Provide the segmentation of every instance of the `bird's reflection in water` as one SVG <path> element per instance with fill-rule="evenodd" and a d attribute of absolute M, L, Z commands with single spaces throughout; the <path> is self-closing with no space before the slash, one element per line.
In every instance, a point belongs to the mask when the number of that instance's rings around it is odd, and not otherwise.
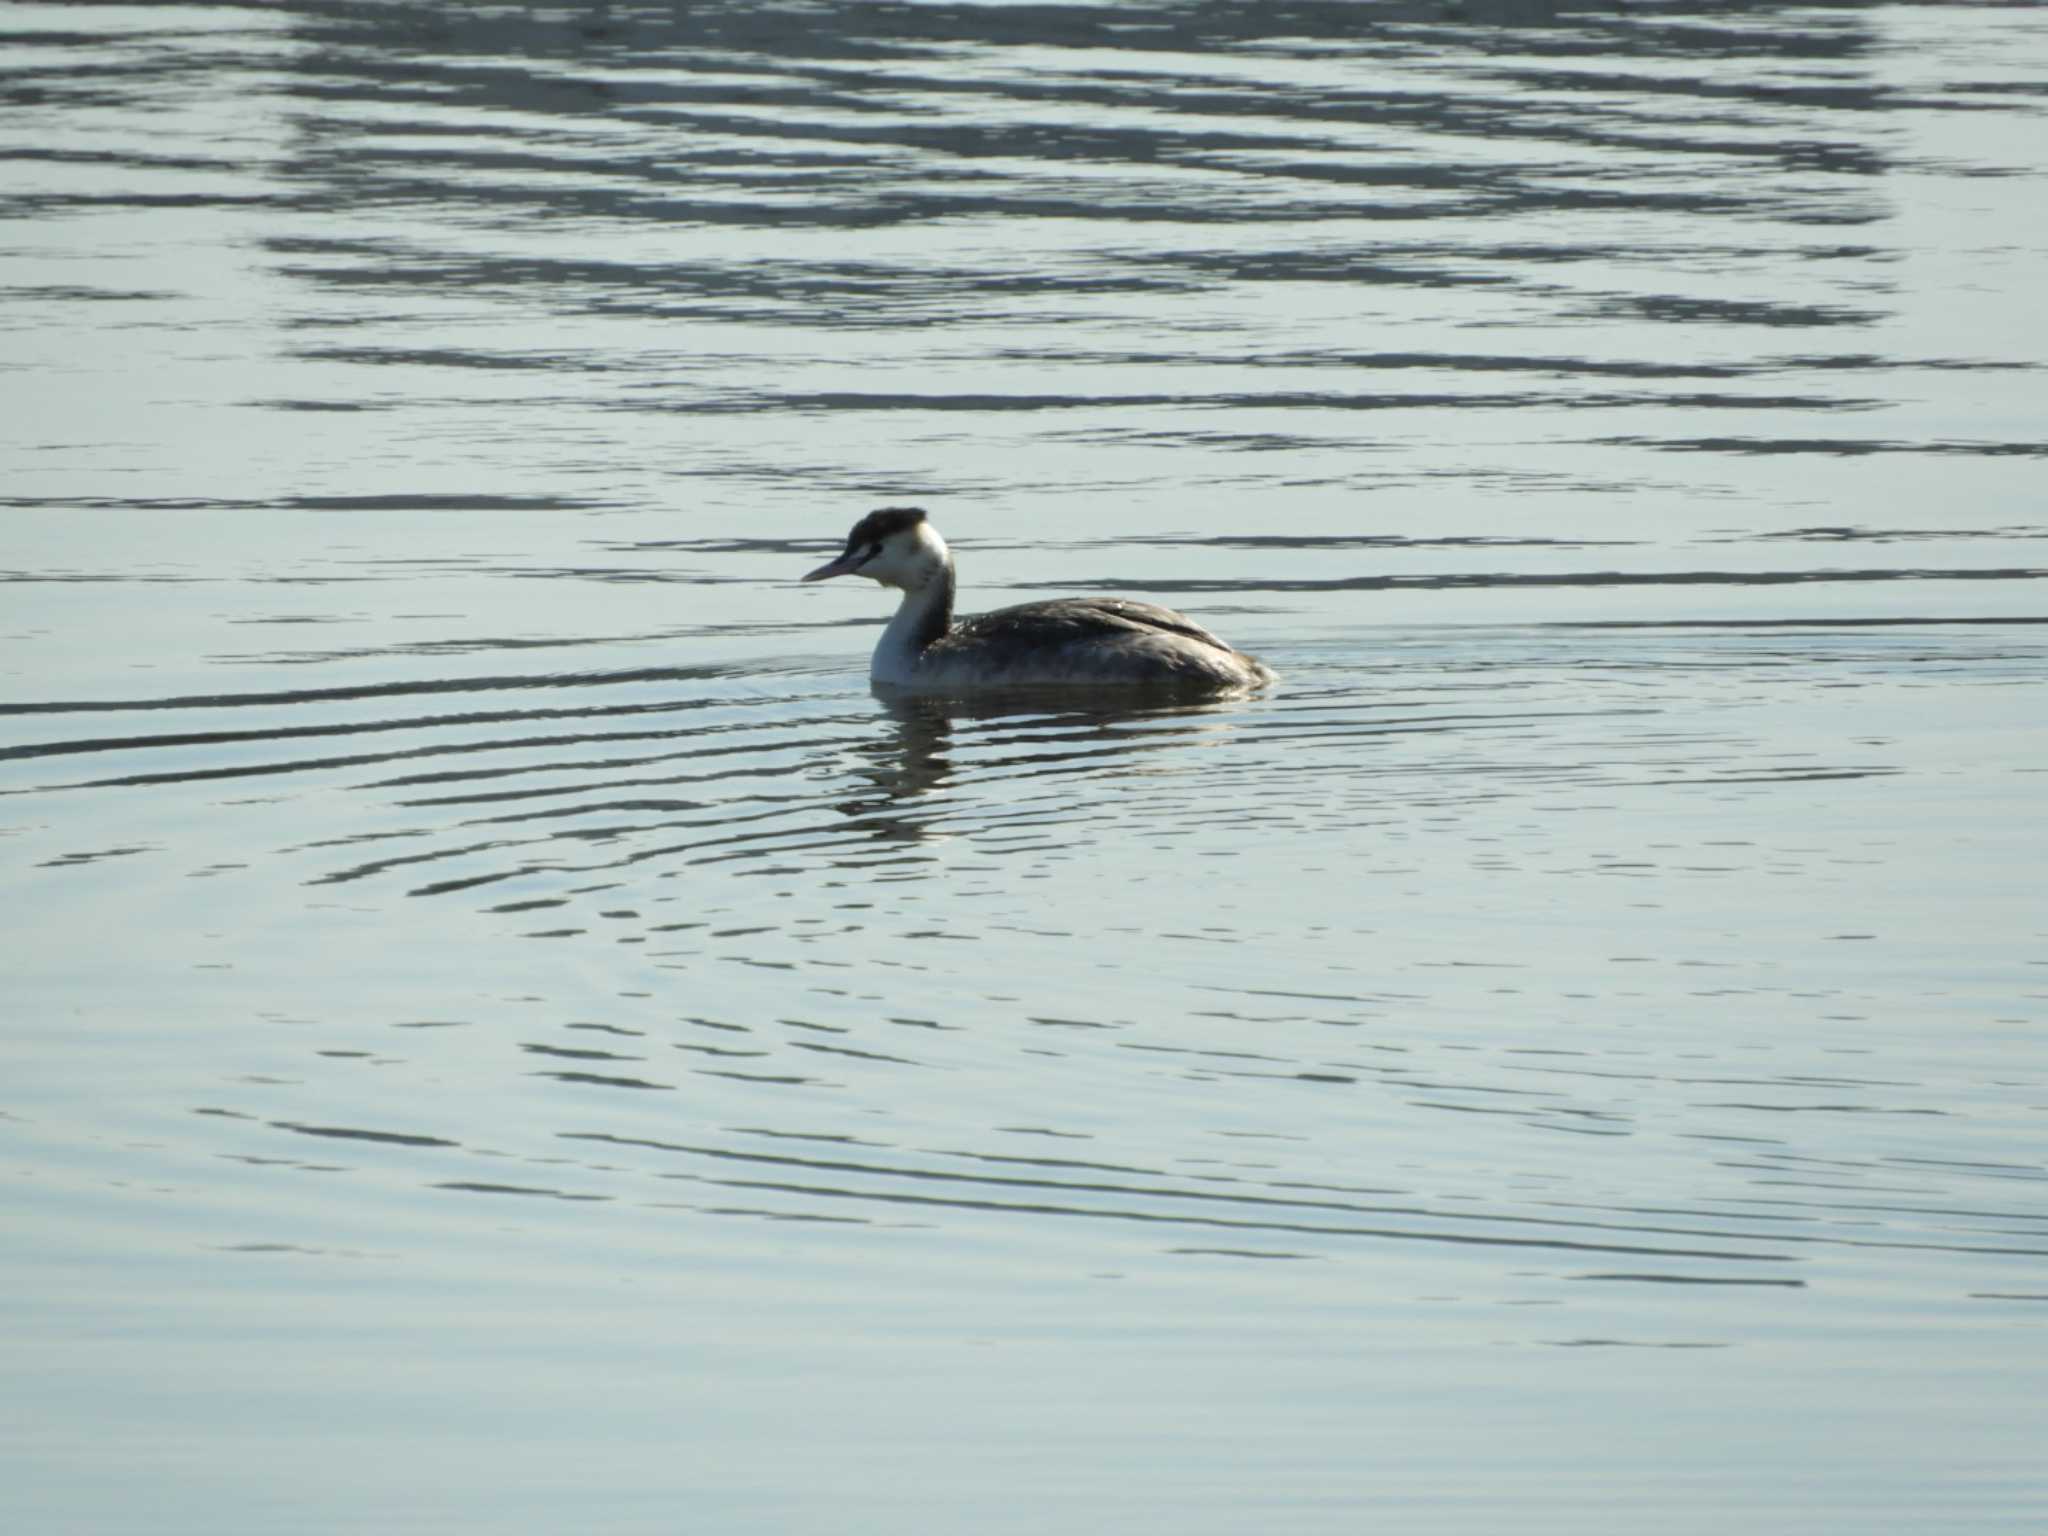
<path fill-rule="evenodd" d="M 969 697 L 918 696 L 878 686 L 874 693 L 892 727 L 855 747 L 852 771 L 861 786 L 836 802 L 841 813 L 878 839 L 920 842 L 951 835 L 949 813 L 934 803 L 979 780 L 1067 773 L 1111 775 L 1133 772 L 1135 756 L 1186 747 L 1199 738 L 1228 734 L 1242 699 L 1195 699 L 1134 691 L 1078 703 L 1070 693 L 1040 689 L 985 692 Z"/>

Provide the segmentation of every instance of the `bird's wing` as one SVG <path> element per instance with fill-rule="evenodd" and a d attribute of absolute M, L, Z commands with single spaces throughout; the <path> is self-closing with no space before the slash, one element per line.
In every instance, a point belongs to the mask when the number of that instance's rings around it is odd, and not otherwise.
<path fill-rule="evenodd" d="M 1079 640 L 1163 633 L 1177 636 L 1228 651 L 1232 649 L 1222 640 L 1179 612 L 1162 606 L 1124 598 L 1068 598 L 1013 606 L 966 618 L 957 623 L 949 639 L 975 641 L 999 637 L 1017 643 L 1055 645 Z"/>

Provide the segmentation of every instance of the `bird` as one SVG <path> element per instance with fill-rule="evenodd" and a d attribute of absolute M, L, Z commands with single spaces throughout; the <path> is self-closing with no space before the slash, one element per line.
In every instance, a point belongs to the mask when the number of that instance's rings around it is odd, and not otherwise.
<path fill-rule="evenodd" d="M 873 652 L 869 677 L 880 688 L 927 694 L 968 694 L 991 689 L 1030 688 L 1143 689 L 1181 694 L 1243 693 L 1277 681 L 1274 671 L 1171 608 L 1124 598 L 1066 598 L 1017 605 L 954 621 L 956 574 L 951 551 L 921 507 L 887 507 L 869 513 L 854 525 L 839 556 L 801 576 L 803 583 L 856 574 L 902 591 L 902 599 Z"/>

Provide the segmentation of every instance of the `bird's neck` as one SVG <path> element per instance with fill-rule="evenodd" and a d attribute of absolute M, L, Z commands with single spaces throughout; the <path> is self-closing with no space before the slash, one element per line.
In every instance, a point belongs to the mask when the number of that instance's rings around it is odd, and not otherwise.
<path fill-rule="evenodd" d="M 903 682 L 909 680 L 927 649 L 945 636 L 951 627 L 956 580 L 950 561 L 938 561 L 927 580 L 915 588 L 908 588 L 878 643 L 871 662 L 871 678 L 878 682 Z"/>

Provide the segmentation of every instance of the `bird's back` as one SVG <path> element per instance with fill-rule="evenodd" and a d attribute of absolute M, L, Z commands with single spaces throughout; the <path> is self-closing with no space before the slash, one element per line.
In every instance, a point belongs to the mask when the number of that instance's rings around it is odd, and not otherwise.
<path fill-rule="evenodd" d="M 1080 682 L 1160 686 L 1245 687 L 1271 680 L 1270 672 L 1182 614 L 1159 605 L 1119 598 L 1068 598 L 1017 605 L 966 618 L 926 651 L 918 669 L 936 683 L 955 681 L 1022 684 Z"/>

